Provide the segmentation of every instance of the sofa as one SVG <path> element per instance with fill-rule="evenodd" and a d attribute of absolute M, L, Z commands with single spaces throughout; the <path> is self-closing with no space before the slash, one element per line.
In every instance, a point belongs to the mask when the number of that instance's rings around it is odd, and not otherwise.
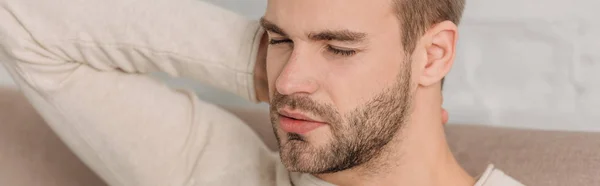
<path fill-rule="evenodd" d="M 471 175 L 476 176 L 482 172 L 490 162 L 497 167 L 527 185 L 552 186 L 600 186 L 600 133 L 584 132 L 548 131 L 501 128 L 497 128 L 479 125 L 447 124 L 446 129 L 447 137 L 451 148 L 455 156 L 461 164 Z M 97 176 L 68 149 L 44 122 L 20 92 L 14 88 L 0 88 L 0 186 L 101 186 L 106 184 Z M 276 149 L 276 144 L 270 126 L 266 110 L 239 108 L 224 105 L 223 108 L 235 114 L 250 125 L 270 148 Z"/>

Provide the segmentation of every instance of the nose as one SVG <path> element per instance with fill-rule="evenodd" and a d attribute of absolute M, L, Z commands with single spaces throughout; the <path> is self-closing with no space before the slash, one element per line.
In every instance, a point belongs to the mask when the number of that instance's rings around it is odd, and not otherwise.
<path fill-rule="evenodd" d="M 276 81 L 276 89 L 279 93 L 283 95 L 306 94 L 312 94 L 319 89 L 319 85 L 316 78 L 318 72 L 318 68 L 316 62 L 316 51 L 314 55 L 309 51 L 305 50 L 303 51 L 296 48 L 292 53 L 282 71 Z"/>

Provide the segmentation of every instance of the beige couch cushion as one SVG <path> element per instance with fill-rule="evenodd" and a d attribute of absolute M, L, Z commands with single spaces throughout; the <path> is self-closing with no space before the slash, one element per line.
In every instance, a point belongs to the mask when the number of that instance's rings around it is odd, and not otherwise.
<path fill-rule="evenodd" d="M 449 142 L 458 160 L 468 172 L 475 176 L 481 173 L 488 163 L 493 163 L 498 167 L 527 185 L 560 186 L 572 185 L 585 186 L 600 185 L 600 133 L 560 132 L 510 129 L 461 125 L 448 125 L 447 130 Z M 55 186 L 106 185 L 79 160 L 68 149 L 52 132 L 43 122 L 33 109 L 19 93 L 12 89 L 0 89 L 0 166 L 0 185 Z M 248 123 L 265 141 L 268 146 L 275 149 L 276 144 L 266 110 L 255 110 L 226 106 L 221 106 L 237 115 Z"/>
<path fill-rule="evenodd" d="M 600 186 L 600 133 L 523 130 L 502 128 L 482 127 L 462 125 L 450 125 L 446 131 L 450 145 L 457 159 L 470 174 L 476 175 L 485 169 L 485 164 L 493 163 L 499 168 L 527 185 L 552 186 Z"/>
<path fill-rule="evenodd" d="M 106 185 L 67 148 L 50 129 L 36 113 L 21 94 L 13 89 L 4 89 L 0 87 L 0 186 L 87 186 Z"/>

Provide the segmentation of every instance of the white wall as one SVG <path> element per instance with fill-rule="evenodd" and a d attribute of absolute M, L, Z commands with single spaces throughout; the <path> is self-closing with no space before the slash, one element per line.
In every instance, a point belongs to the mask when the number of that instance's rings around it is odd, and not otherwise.
<path fill-rule="evenodd" d="M 449 110 L 451 123 L 465 123 L 527 128 L 571 130 L 591 130 L 600 131 L 600 21 L 600 0 L 469 0 L 461 29 L 458 54 L 453 70 L 447 78 L 447 83 L 444 91 L 445 107 Z M 207 0 L 253 18 L 262 16 L 267 0 Z M 198 90 L 203 98 L 225 104 L 250 105 L 219 91 L 195 84 L 192 86 Z M 169 80 L 176 86 L 190 86 L 191 82 L 184 80 Z M 0 85 L 10 82 L 4 72 L 0 70 Z"/>
<path fill-rule="evenodd" d="M 534 128 L 578 130 L 590 129 L 600 131 L 600 72 L 600 20 L 600 14 L 597 10 L 600 6 L 600 0 L 578 0 L 574 1 L 556 0 L 502 0 L 474 0 L 469 2 L 461 30 L 462 37 L 460 41 L 457 60 L 452 72 L 448 78 L 448 86 L 444 93 L 447 107 L 450 111 L 452 121 L 463 123 L 481 123 L 504 126 Z"/>

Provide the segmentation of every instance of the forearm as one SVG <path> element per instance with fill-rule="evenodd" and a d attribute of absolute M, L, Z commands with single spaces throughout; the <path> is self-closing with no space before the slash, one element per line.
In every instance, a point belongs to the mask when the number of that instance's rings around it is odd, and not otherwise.
<path fill-rule="evenodd" d="M 51 68 L 59 61 L 71 63 L 81 63 L 102 71 L 110 71 L 117 70 L 129 73 L 165 72 L 173 76 L 185 77 L 216 86 L 251 100 L 256 100 L 253 78 L 254 65 L 257 55 L 258 45 L 262 34 L 257 23 L 210 4 L 194 0 L 180 0 L 176 1 L 166 0 L 139 1 L 129 0 L 91 0 L 87 1 L 53 0 L 3 0 L 2 5 L 12 18 L 18 21 L 19 25 L 1 24 L 0 28 L 4 29 L 7 37 L 3 42 L 20 42 L 16 45 L 9 44 L 1 46 L 7 51 L 4 55 L 19 57 L 25 56 L 13 53 L 15 49 L 9 48 L 16 46 L 47 58 L 57 59 L 53 62 L 43 61 L 29 61 L 47 70 L 57 70 Z M 46 88 L 58 88 L 62 79 L 56 79 L 56 84 Z M 33 78 L 26 81 L 38 81 Z"/>

